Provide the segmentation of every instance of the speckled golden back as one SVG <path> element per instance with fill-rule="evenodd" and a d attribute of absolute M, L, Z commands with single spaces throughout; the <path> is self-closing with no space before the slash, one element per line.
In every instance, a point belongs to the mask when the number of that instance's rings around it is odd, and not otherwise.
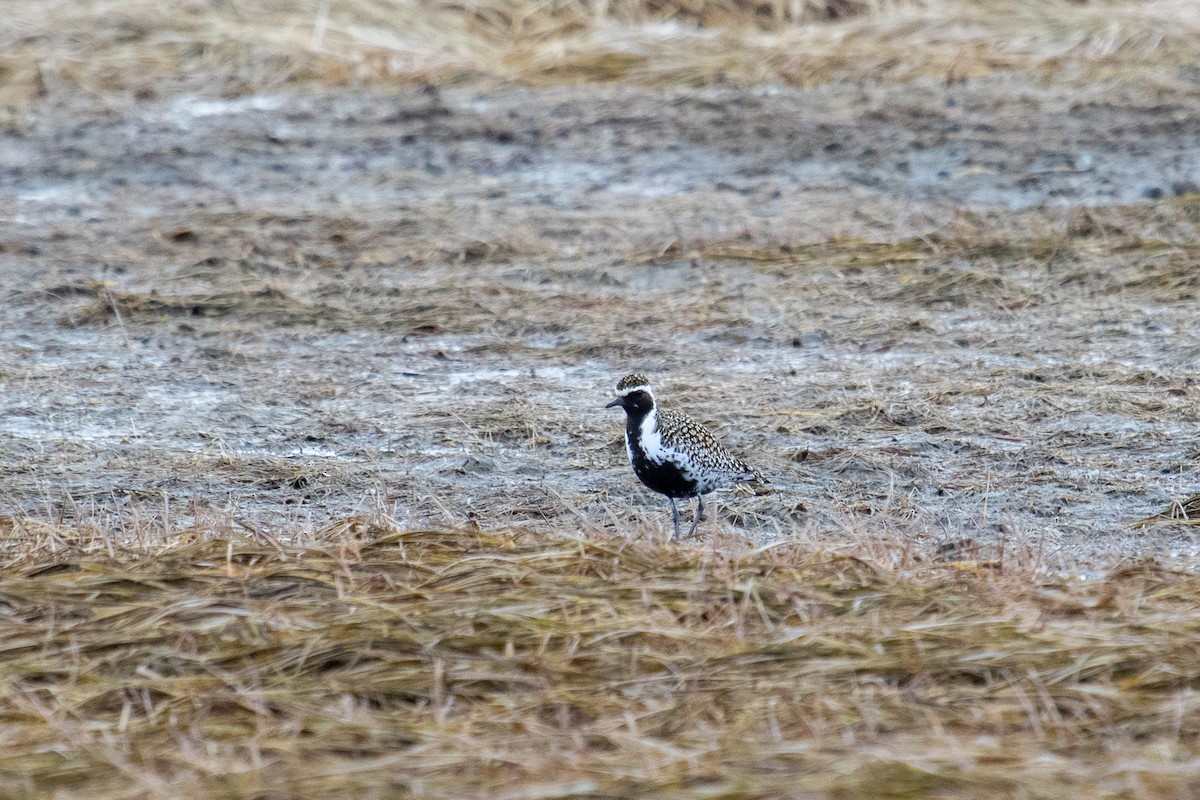
<path fill-rule="evenodd" d="M 762 474 L 728 452 L 707 429 L 684 413 L 659 406 L 658 411 L 658 427 L 665 446 L 686 452 L 701 469 L 716 472 L 725 472 L 733 475 L 744 474 L 762 482 L 768 482 Z"/>

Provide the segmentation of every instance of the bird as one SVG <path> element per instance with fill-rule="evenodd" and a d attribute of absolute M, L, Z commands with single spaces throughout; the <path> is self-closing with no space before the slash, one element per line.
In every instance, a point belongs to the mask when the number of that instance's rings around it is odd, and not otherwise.
<path fill-rule="evenodd" d="M 744 481 L 769 482 L 762 474 L 728 452 L 709 431 L 684 413 L 660 407 L 647 378 L 638 372 L 622 377 L 615 388 L 617 396 L 605 408 L 621 407 L 626 412 L 626 449 L 635 474 L 646 487 L 667 497 L 670 503 L 674 528 L 673 541 L 680 537 L 680 515 L 675 500 L 693 497 L 697 498 L 697 507 L 688 535 L 692 536 L 704 514 L 703 495 L 730 483 Z"/>

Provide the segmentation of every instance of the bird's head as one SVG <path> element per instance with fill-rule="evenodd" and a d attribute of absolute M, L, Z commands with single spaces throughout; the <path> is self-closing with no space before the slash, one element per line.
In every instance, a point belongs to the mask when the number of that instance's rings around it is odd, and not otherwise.
<path fill-rule="evenodd" d="M 616 389 L 617 398 L 607 404 L 606 408 L 621 407 L 631 416 L 639 416 L 647 413 L 654 408 L 655 402 L 654 396 L 648 380 L 644 375 L 635 373 L 624 376 L 618 383 Z"/>

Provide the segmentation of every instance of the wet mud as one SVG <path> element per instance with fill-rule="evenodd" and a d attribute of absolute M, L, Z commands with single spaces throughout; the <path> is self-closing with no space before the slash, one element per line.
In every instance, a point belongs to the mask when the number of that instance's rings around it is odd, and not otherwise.
<path fill-rule="evenodd" d="M 1197 490 L 1197 244 L 1200 107 L 1192 96 L 1164 106 L 1127 87 L 1058 87 L 1008 78 L 951 86 L 643 90 L 609 86 L 485 92 L 469 89 L 262 95 L 233 99 L 46 98 L 6 120 L 0 148 L 0 514 L 103 522 L 168 536 L 205 521 L 295 535 L 347 514 L 384 515 L 406 526 L 503 526 L 666 535 L 667 503 L 636 484 L 625 460 L 620 413 L 603 409 L 618 377 L 633 370 L 649 373 L 663 400 L 708 423 L 731 449 L 773 478 L 769 491 L 720 493 L 700 534 L 762 543 L 789 536 L 826 544 L 878 535 L 925 558 L 1007 552 L 1070 571 L 1132 557 L 1194 555 L 1200 546 L 1187 525 L 1129 526 Z"/>

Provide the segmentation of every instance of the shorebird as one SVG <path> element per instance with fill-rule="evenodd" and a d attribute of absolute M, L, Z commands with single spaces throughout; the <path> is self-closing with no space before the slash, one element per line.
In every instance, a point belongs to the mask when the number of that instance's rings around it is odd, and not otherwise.
<path fill-rule="evenodd" d="M 693 535 L 704 513 L 703 495 L 731 482 L 754 480 L 767 483 L 762 474 L 728 452 L 708 430 L 685 414 L 659 407 L 646 377 L 637 373 L 626 375 L 617 384 L 617 397 L 605 407 L 622 407 L 627 415 L 625 439 L 629 458 L 635 474 L 646 487 L 667 497 L 671 506 L 675 540 L 680 536 L 680 515 L 675 499 L 697 497 L 697 507 L 688 535 Z"/>

